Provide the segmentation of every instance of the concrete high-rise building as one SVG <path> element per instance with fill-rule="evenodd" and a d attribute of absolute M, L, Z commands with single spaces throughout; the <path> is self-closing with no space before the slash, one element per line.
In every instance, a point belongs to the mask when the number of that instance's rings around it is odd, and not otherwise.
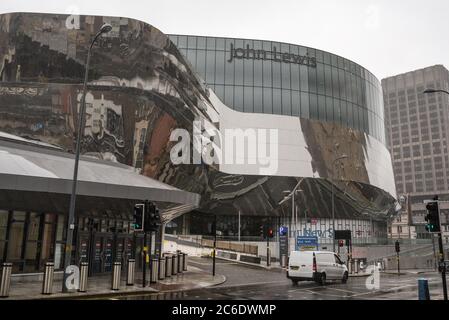
<path fill-rule="evenodd" d="M 423 200 L 432 198 L 437 194 L 440 200 L 449 200 L 449 155 L 448 151 L 449 137 L 449 95 L 442 93 L 423 94 L 424 90 L 429 88 L 449 90 L 449 72 L 442 64 L 429 67 L 382 79 L 385 110 L 385 121 L 387 142 L 392 158 L 398 199 L 403 199 L 403 210 L 401 215 L 396 218 L 389 228 L 389 235 L 394 238 L 426 238 L 430 237 L 424 228 L 426 211 Z M 442 214 L 443 231 L 446 231 L 443 240 L 449 242 L 448 224 L 449 203 L 442 203 L 440 207 Z"/>

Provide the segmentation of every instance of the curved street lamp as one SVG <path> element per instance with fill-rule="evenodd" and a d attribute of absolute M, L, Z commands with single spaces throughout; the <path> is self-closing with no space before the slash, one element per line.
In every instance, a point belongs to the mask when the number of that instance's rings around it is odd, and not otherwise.
<path fill-rule="evenodd" d="M 76 194 L 78 170 L 80 151 L 80 142 L 82 134 L 85 111 L 85 100 L 87 88 L 88 75 L 91 52 L 92 47 L 100 35 L 110 32 L 113 27 L 109 24 L 103 24 L 102 26 L 93 39 L 88 49 L 85 70 L 85 75 L 83 85 L 83 90 L 81 104 L 81 108 L 79 113 L 76 143 L 75 160 L 71 195 L 69 213 L 67 221 L 67 233 L 65 249 L 64 262 L 63 292 L 67 292 L 71 289 L 67 288 L 66 280 L 70 273 L 67 273 L 67 267 L 71 264 L 72 248 L 73 236 L 75 225 L 75 212 Z"/>

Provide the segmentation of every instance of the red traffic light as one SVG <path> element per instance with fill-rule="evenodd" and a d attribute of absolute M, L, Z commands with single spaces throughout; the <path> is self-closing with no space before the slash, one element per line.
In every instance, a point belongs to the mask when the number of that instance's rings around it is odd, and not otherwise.
<path fill-rule="evenodd" d="M 272 228 L 269 228 L 268 231 L 268 236 L 269 238 L 273 238 L 274 236 L 274 232 Z"/>
<path fill-rule="evenodd" d="M 344 240 L 339 240 L 338 243 L 339 247 L 343 247 L 344 245 Z"/>

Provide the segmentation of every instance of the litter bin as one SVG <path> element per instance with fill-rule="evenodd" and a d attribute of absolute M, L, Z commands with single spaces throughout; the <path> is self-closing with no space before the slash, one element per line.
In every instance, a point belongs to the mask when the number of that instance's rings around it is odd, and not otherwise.
<path fill-rule="evenodd" d="M 183 253 L 183 271 L 187 271 L 187 261 L 188 255 L 185 253 Z"/>
<path fill-rule="evenodd" d="M 183 256 L 182 252 L 179 251 L 178 254 L 178 260 L 177 269 L 178 267 L 177 271 L 178 273 L 182 273 L 183 271 Z"/>
<path fill-rule="evenodd" d="M 178 256 L 176 253 L 172 255 L 172 275 L 176 275 L 177 274 L 178 264 Z"/>
<path fill-rule="evenodd" d="M 134 285 L 135 275 L 135 259 L 128 259 L 127 276 L 127 285 Z"/>
<path fill-rule="evenodd" d="M 44 276 L 42 290 L 42 294 L 52 294 L 53 287 L 54 273 L 54 263 L 52 262 L 47 262 L 45 263 Z"/>
<path fill-rule="evenodd" d="M 158 274 L 159 280 L 161 280 L 165 279 L 165 265 L 166 261 L 165 257 L 161 257 L 159 260 L 159 267 Z"/>
<path fill-rule="evenodd" d="M 87 290 L 88 269 L 88 262 L 81 262 L 80 265 L 80 280 L 78 292 L 86 292 Z"/>
<path fill-rule="evenodd" d="M 166 254 L 165 257 L 166 261 L 165 268 L 166 266 L 165 273 L 165 277 L 171 277 L 172 271 L 172 256 L 170 254 Z"/>
<path fill-rule="evenodd" d="M 12 270 L 12 263 L 8 263 L 4 262 L 6 263 L 2 263 L 0 277 L 0 297 L 7 297 L 9 296 L 10 286 L 10 281 Z"/>
<path fill-rule="evenodd" d="M 121 273 L 121 262 L 115 262 L 113 263 L 112 280 L 112 284 L 111 289 L 114 290 L 119 290 Z"/>
<path fill-rule="evenodd" d="M 158 259 L 154 257 L 152 258 L 151 259 L 151 274 L 150 281 L 151 283 L 155 283 L 158 282 Z"/>

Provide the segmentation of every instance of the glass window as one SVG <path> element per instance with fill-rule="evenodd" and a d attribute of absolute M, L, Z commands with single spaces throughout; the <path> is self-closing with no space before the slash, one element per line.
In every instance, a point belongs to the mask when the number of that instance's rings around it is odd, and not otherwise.
<path fill-rule="evenodd" d="M 6 240 L 6 235 L 8 220 L 9 212 L 5 210 L 0 210 L 0 241 L 2 240 Z M 2 255 L 0 255 L 0 259 L 2 259 Z"/>
<path fill-rule="evenodd" d="M 235 60 L 231 61 L 233 62 L 226 62 L 225 67 L 225 84 L 230 85 L 234 85 L 234 66 L 235 66 L 234 62 Z M 227 41 L 228 43 L 228 40 Z"/>
<path fill-rule="evenodd" d="M 334 117 L 334 121 L 339 124 L 342 124 L 341 112 L 340 105 L 340 100 L 336 99 L 333 99 L 333 103 L 334 107 L 333 106 L 334 113 L 333 111 Z"/>
<path fill-rule="evenodd" d="M 247 112 L 252 112 L 254 111 L 253 102 L 253 87 L 251 86 L 247 86 L 249 87 L 244 87 L 244 111 Z"/>
<path fill-rule="evenodd" d="M 287 115 L 292 115 L 291 93 L 291 91 L 289 90 L 282 90 L 282 114 Z"/>
<path fill-rule="evenodd" d="M 196 67 L 195 69 L 202 79 L 205 79 L 206 67 L 205 68 L 206 58 L 206 51 L 204 50 L 197 50 L 196 53 Z"/>
<path fill-rule="evenodd" d="M 346 91 L 345 74 L 343 70 L 339 69 L 338 71 L 339 77 L 340 96 L 342 100 L 347 100 Z"/>
<path fill-rule="evenodd" d="M 301 101 L 300 92 L 298 91 L 291 91 L 292 107 L 292 115 L 295 116 L 300 116 L 301 114 L 300 109 L 301 111 Z"/>
<path fill-rule="evenodd" d="M 307 120 L 310 116 L 309 111 L 309 94 L 304 92 L 301 92 L 301 110 L 300 110 L 302 119 L 303 118 L 307 118 Z"/>
<path fill-rule="evenodd" d="M 273 62 L 271 63 L 272 67 L 272 75 L 273 87 L 276 88 L 281 88 L 281 63 L 277 62 Z"/>
<path fill-rule="evenodd" d="M 254 71 L 254 85 L 257 86 L 262 86 L 263 84 L 263 64 L 262 60 L 255 60 L 253 61 Z"/>
<path fill-rule="evenodd" d="M 214 50 L 215 50 L 215 38 L 208 37 L 206 41 L 207 41 L 207 49 Z"/>
<path fill-rule="evenodd" d="M 316 70 L 317 72 L 317 93 L 320 94 L 324 95 L 325 93 L 325 80 L 324 69 L 324 65 L 319 63 L 318 62 Z"/>
<path fill-rule="evenodd" d="M 187 49 L 186 57 L 188 61 L 192 66 L 195 71 L 196 69 L 196 50 L 189 49 L 188 51 Z"/>
<path fill-rule="evenodd" d="M 334 121 L 334 110 L 333 101 L 332 97 L 326 96 L 326 120 L 329 121 Z"/>
<path fill-rule="evenodd" d="M 197 43 L 196 48 L 199 49 L 206 49 L 206 38 L 204 37 L 197 37 Z"/>
<path fill-rule="evenodd" d="M 243 87 L 239 86 L 235 86 L 234 89 L 234 109 L 238 111 L 242 111 L 244 110 L 243 103 Z"/>
<path fill-rule="evenodd" d="M 263 60 L 263 86 L 266 87 L 272 87 L 272 74 L 271 65 L 271 61 Z"/>
<path fill-rule="evenodd" d="M 227 85 L 229 86 L 225 86 L 225 89 L 224 102 L 227 106 L 233 109 L 234 109 L 234 88 L 235 87 Z"/>
<path fill-rule="evenodd" d="M 338 98 L 340 97 L 340 83 L 338 77 L 338 69 L 334 67 L 333 66 L 331 70 L 332 76 L 332 83 L 333 97 Z"/>
<path fill-rule="evenodd" d="M 17 260 L 21 259 L 22 253 L 22 249 L 24 230 L 24 222 L 20 222 L 14 221 L 11 225 L 9 234 L 8 249 L 8 255 L 7 259 L 13 260 Z"/>
<path fill-rule="evenodd" d="M 196 40 L 197 42 L 197 37 L 193 36 L 188 36 L 187 41 L 187 45 L 189 49 L 196 49 L 197 47 Z"/>
<path fill-rule="evenodd" d="M 206 52 L 206 75 L 205 80 L 207 84 L 211 85 L 215 84 L 215 51 L 210 51 L 210 50 Z"/>
<path fill-rule="evenodd" d="M 235 60 L 234 61 L 235 68 L 234 71 L 235 74 L 234 79 L 234 84 L 237 85 L 243 85 L 243 76 L 244 68 L 243 64 L 246 59 L 237 59 Z"/>
<path fill-rule="evenodd" d="M 58 215 L 57 222 L 56 240 L 59 241 L 63 241 L 65 237 L 65 230 L 64 225 L 65 217 L 61 215 Z"/>
<path fill-rule="evenodd" d="M 216 41 L 216 49 L 219 50 L 229 50 L 225 48 L 225 39 L 221 38 L 217 38 Z"/>
<path fill-rule="evenodd" d="M 300 65 L 299 67 L 300 71 L 300 90 L 304 92 L 308 92 L 309 90 L 309 82 L 308 67 Z"/>
<path fill-rule="evenodd" d="M 294 90 L 300 90 L 300 69 L 298 64 L 292 64 L 290 65 L 291 75 L 291 89 Z"/>
<path fill-rule="evenodd" d="M 273 113 L 272 91 L 272 89 L 270 88 L 264 88 L 263 91 L 263 108 L 264 108 L 263 112 L 265 113 L 269 113 L 269 114 Z"/>
<path fill-rule="evenodd" d="M 346 126 L 349 126 L 349 118 L 347 110 L 347 102 L 345 101 L 340 100 L 340 106 L 341 114 L 342 124 Z"/>
<path fill-rule="evenodd" d="M 216 51 L 215 54 L 216 55 L 215 60 L 215 84 L 223 84 L 226 82 L 224 81 L 225 75 L 225 52 L 221 51 Z"/>
<path fill-rule="evenodd" d="M 315 68 L 309 68 L 308 73 L 308 84 L 309 92 L 312 93 L 316 93 L 317 91 L 317 73 Z M 304 90 L 303 88 L 302 90 Z"/>
<path fill-rule="evenodd" d="M 326 113 L 326 101 L 324 96 L 320 95 L 318 95 L 318 119 L 322 121 L 326 121 L 327 118 Z"/>
<path fill-rule="evenodd" d="M 29 221 L 28 226 L 28 232 L 27 239 L 30 241 L 36 241 L 38 240 L 39 232 L 40 214 L 34 213 L 30 213 Z"/>
<path fill-rule="evenodd" d="M 263 96 L 262 98 L 263 93 L 263 89 L 259 87 L 255 87 L 254 90 L 254 112 L 259 113 L 263 113 Z"/>
<path fill-rule="evenodd" d="M 318 99 L 316 95 L 312 94 L 311 93 L 309 97 L 310 99 L 310 110 L 309 108 L 310 115 L 310 119 L 314 119 L 317 120 L 319 119 L 318 114 Z"/>
<path fill-rule="evenodd" d="M 325 65 L 324 67 L 325 75 L 325 94 L 330 97 L 333 95 L 332 92 L 332 73 L 331 68 L 329 65 Z"/>
<path fill-rule="evenodd" d="M 254 85 L 253 76 L 254 78 L 254 73 L 253 66 L 254 60 L 252 59 L 244 59 L 243 63 L 244 65 L 244 85 L 248 86 L 252 86 Z"/>
<path fill-rule="evenodd" d="M 185 36 L 178 36 L 178 40 L 177 47 L 180 48 L 184 49 L 187 48 L 187 37 Z"/>
<path fill-rule="evenodd" d="M 289 89 L 291 88 L 290 81 L 290 64 L 288 63 L 281 63 L 281 71 L 282 81 L 281 88 L 284 89 Z"/>
<path fill-rule="evenodd" d="M 273 89 L 273 113 L 276 114 L 282 114 L 282 105 L 281 90 L 279 89 Z"/>

